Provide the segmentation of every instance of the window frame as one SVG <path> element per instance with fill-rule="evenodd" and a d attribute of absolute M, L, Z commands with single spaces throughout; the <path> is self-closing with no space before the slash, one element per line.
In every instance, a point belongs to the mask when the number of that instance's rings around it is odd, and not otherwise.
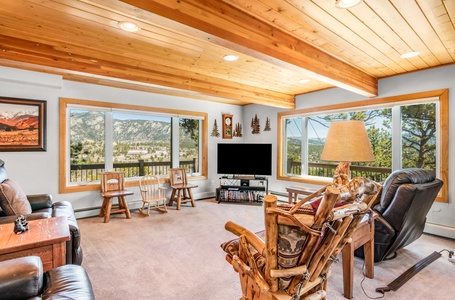
<path fill-rule="evenodd" d="M 439 128 L 439 148 L 438 150 L 439 172 L 435 175 L 445 183 L 441 189 L 436 199 L 437 202 L 441 202 L 448 203 L 448 192 L 449 174 L 448 170 L 449 152 L 449 102 L 448 89 L 435 90 L 381 98 L 363 100 L 345 103 L 287 111 L 278 113 L 277 118 L 278 122 L 277 127 L 277 179 L 279 180 L 320 185 L 326 185 L 332 182 L 331 178 L 303 175 L 305 176 L 293 176 L 284 172 L 285 147 L 284 134 L 285 123 L 286 118 L 294 116 L 322 114 L 332 112 L 370 108 L 385 106 L 393 104 L 404 105 L 408 102 L 420 100 L 431 99 L 436 102 L 439 102 Z"/>
<path fill-rule="evenodd" d="M 90 107 L 95 107 L 107 109 L 131 111 L 164 114 L 180 118 L 191 117 L 200 119 L 200 154 L 200 171 L 198 176 L 191 176 L 187 178 L 190 180 L 203 180 L 207 179 L 208 173 L 208 114 L 203 112 L 199 112 L 173 109 L 115 103 L 99 101 L 75 99 L 71 98 L 60 98 L 60 105 L 59 110 L 60 118 L 59 123 L 60 127 L 59 144 L 60 155 L 59 160 L 59 193 L 67 193 L 100 190 L 100 183 L 96 182 L 80 185 L 75 185 L 69 184 L 67 170 L 69 161 L 69 138 L 68 117 L 67 112 L 68 106 L 75 105 Z M 126 186 L 137 186 L 139 181 L 138 178 L 124 180 Z M 165 178 L 164 182 L 169 182 L 169 178 Z"/>

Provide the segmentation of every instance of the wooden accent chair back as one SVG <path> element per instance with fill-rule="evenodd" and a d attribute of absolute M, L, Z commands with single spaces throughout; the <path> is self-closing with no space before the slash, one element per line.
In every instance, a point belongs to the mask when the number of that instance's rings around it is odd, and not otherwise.
<path fill-rule="evenodd" d="M 226 259 L 239 274 L 242 290 L 242 300 L 279 300 L 302 299 L 310 296 L 314 299 L 325 299 L 330 267 L 346 243 L 351 242 L 350 236 L 360 221 L 380 192 L 381 186 L 367 179 L 356 177 L 345 186 L 338 188 L 330 186 L 325 187 L 303 199 L 294 205 L 288 204 L 277 204 L 276 196 L 266 195 L 264 203 L 265 231 L 255 234 L 243 227 L 232 222 L 226 222 L 225 229 L 235 234 L 240 238 L 222 244 L 222 248 L 227 252 Z"/>
<path fill-rule="evenodd" d="M 172 189 L 171 198 L 170 196 L 169 206 L 172 206 L 174 201 L 177 203 L 177 210 L 179 210 L 182 203 L 190 202 L 194 208 L 195 206 L 194 198 L 191 189 L 198 187 L 197 185 L 192 184 L 188 183 L 186 172 L 185 168 L 170 168 L 169 171 L 170 181 L 170 185 Z"/>
<path fill-rule="evenodd" d="M 159 177 L 148 175 L 141 178 L 139 182 L 139 186 L 143 203 L 142 208 L 138 208 L 140 212 L 148 216 L 150 215 L 150 211 L 151 205 L 157 210 L 161 212 L 168 212 L 166 205 L 166 197 L 165 195 L 167 188 L 162 186 Z M 145 207 L 147 204 L 147 210 L 145 213 Z"/>
<path fill-rule="evenodd" d="M 124 213 L 128 219 L 132 217 L 131 216 L 127 202 L 125 197 L 129 195 L 133 195 L 134 192 L 125 189 L 124 172 L 110 171 L 100 173 L 101 189 L 101 195 L 103 198 L 103 203 L 100 212 L 99 216 L 104 218 L 104 223 L 109 222 L 111 214 L 120 213 Z M 112 202 L 114 197 L 118 199 L 118 204 L 114 205 Z"/>
<path fill-rule="evenodd" d="M 100 173 L 101 191 L 102 192 L 118 191 L 123 190 L 125 189 L 124 172 L 108 171 L 110 172 L 104 172 Z"/>

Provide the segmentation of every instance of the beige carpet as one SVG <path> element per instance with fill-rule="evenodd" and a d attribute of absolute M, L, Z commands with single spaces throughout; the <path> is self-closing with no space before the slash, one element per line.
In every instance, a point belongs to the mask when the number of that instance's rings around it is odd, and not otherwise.
<path fill-rule="evenodd" d="M 97 299 L 137 299 L 178 300 L 182 299 L 201 300 L 236 300 L 240 298 L 240 287 L 237 274 L 225 260 L 225 255 L 219 246 L 222 242 L 236 237 L 224 229 L 224 224 L 230 220 L 256 231 L 263 229 L 263 218 L 262 207 L 258 206 L 227 204 L 218 204 L 213 200 L 201 200 L 196 202 L 197 207 L 193 208 L 185 203 L 179 212 L 172 207 L 167 215 L 154 211 L 150 217 L 144 217 L 136 211 L 132 211 L 132 219 L 125 219 L 124 215 L 112 215 L 110 223 L 103 223 L 103 219 L 97 217 L 78 220 L 82 234 L 82 243 L 84 254 L 83 265 L 90 276 Z M 385 293 L 384 299 L 453 299 L 455 292 L 455 264 L 449 262 L 447 252 L 443 252 L 443 256 L 425 268 L 397 291 Z M 387 285 L 410 267 L 433 252 L 445 249 L 455 250 L 455 241 L 424 235 L 417 241 L 400 251 L 396 259 L 375 265 L 375 279 L 365 279 L 363 286 L 369 297 L 382 297 L 374 289 Z M 328 299 L 344 299 L 340 262 L 332 266 L 333 274 L 330 279 L 328 289 Z M 360 284 L 363 278 L 361 271 L 363 260 L 355 258 L 354 299 L 369 299 L 363 292 Z"/>

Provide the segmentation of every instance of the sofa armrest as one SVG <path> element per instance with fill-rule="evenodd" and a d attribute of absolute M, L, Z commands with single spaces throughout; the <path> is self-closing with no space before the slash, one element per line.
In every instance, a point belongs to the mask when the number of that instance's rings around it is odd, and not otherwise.
<path fill-rule="evenodd" d="M 51 214 L 47 212 L 36 212 L 38 213 L 33 213 L 25 215 L 27 221 L 40 219 L 44 219 L 51 218 Z M 9 215 L 11 216 L 4 216 L 0 217 L 0 224 L 3 224 L 14 223 L 18 216 L 14 215 Z"/>
<path fill-rule="evenodd" d="M 53 217 L 65 216 L 67 219 L 71 236 L 71 240 L 67 242 L 66 260 L 67 264 L 75 264 L 79 265 L 82 263 L 83 255 L 81 245 L 81 236 L 78 224 L 75 216 L 73 207 L 71 203 L 67 201 L 61 201 L 53 203 Z"/>
<path fill-rule="evenodd" d="M 395 230 L 382 216 L 378 214 L 377 218 L 375 220 L 375 243 L 390 243 L 391 239 L 396 235 L 396 231 Z"/>
<path fill-rule="evenodd" d="M 28 256 L 4 261 L 0 262 L 0 300 L 7 299 L 26 299 L 34 297 L 40 294 L 43 286 L 43 268 L 41 259 L 37 256 Z"/>
<path fill-rule="evenodd" d="M 52 217 L 58 217 L 63 216 L 67 217 L 67 219 L 71 234 L 78 239 L 77 244 L 78 247 L 79 245 L 80 234 L 78 224 L 75 216 L 73 207 L 71 203 L 67 201 L 61 201 L 59 202 L 55 202 L 53 205 L 53 213 Z"/>
<path fill-rule="evenodd" d="M 86 300 L 95 299 L 93 289 L 89 278 L 83 267 L 78 265 L 65 265 L 52 269 L 45 273 L 44 278 L 44 286 L 42 298 L 46 299 L 50 298 L 55 299 L 82 299 Z"/>
<path fill-rule="evenodd" d="M 51 208 L 53 203 L 52 196 L 49 194 L 38 194 L 34 195 L 27 195 L 27 198 L 30 203 L 32 210 L 33 211 L 34 211 L 47 208 Z"/>

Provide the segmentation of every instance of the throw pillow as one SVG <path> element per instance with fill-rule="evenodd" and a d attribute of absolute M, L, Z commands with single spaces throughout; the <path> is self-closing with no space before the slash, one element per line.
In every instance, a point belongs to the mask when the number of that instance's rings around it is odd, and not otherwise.
<path fill-rule="evenodd" d="M 223 250 L 229 255 L 232 257 L 234 255 L 239 255 L 240 242 L 240 238 L 238 238 L 225 242 L 220 245 Z M 261 269 L 265 266 L 265 257 L 262 256 L 254 247 L 250 246 L 250 249 L 249 249 L 255 260 L 258 268 Z M 264 240 L 265 238 L 265 230 L 254 233 L 258 236 L 258 237 Z"/>
<path fill-rule="evenodd" d="M 0 206 L 6 215 L 23 215 L 30 214 L 32 211 L 31 206 L 25 194 L 18 184 L 10 179 L 6 179 L 0 186 Z"/>

